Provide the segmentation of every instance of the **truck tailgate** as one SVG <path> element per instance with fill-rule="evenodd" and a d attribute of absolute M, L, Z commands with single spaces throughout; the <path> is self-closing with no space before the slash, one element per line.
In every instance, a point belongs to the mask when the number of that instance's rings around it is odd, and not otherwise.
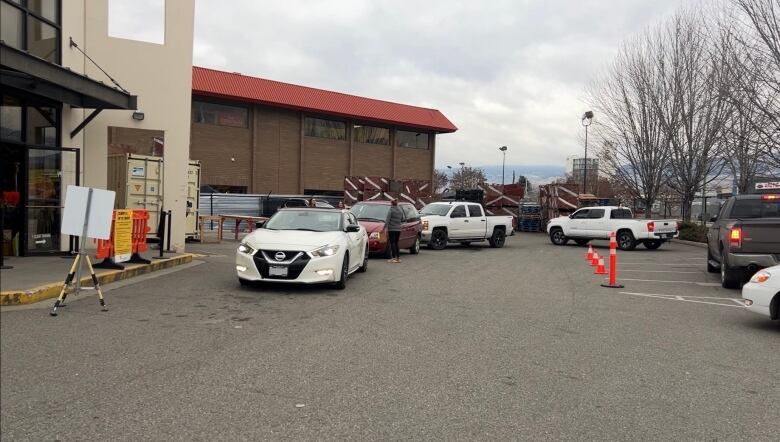
<path fill-rule="evenodd" d="M 667 220 L 654 220 L 655 226 L 654 231 L 657 233 L 675 233 L 677 230 L 677 220 L 665 219 Z"/>
<path fill-rule="evenodd" d="M 760 219 L 744 219 L 737 222 L 736 226 L 742 227 L 742 247 L 738 250 L 742 253 L 757 253 L 780 254 L 780 218 L 762 218 Z"/>

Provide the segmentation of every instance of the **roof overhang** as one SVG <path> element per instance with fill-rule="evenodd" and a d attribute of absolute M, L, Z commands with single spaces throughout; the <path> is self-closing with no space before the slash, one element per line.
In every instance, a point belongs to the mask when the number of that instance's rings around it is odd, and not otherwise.
<path fill-rule="evenodd" d="M 75 107 L 91 109 L 114 109 L 137 110 L 137 96 L 128 93 L 82 75 L 65 68 L 6 45 L 0 43 L 0 58 L 2 69 L 0 73 L 0 83 L 4 87 L 12 87 L 33 95 L 39 96 Z"/>

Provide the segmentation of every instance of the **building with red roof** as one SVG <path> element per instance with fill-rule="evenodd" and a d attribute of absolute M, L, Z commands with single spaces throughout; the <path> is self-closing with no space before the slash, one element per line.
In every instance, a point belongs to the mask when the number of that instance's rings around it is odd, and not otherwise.
<path fill-rule="evenodd" d="M 455 132 L 458 128 L 437 110 L 335 92 L 200 67 L 193 67 L 192 84 L 192 116 L 190 157 L 201 162 L 201 183 L 222 191 L 254 193 L 310 194 L 342 191 L 344 176 L 379 176 L 398 179 L 431 179 L 435 162 L 436 134 Z"/>

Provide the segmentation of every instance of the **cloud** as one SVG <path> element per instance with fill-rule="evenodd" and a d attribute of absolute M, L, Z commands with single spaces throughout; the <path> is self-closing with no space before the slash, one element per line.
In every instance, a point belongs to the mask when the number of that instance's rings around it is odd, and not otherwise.
<path fill-rule="evenodd" d="M 194 64 L 287 82 L 439 109 L 460 128 L 458 132 L 437 137 L 437 166 L 462 162 L 477 165 L 496 164 L 501 161 L 497 146 L 508 145 L 507 162 L 518 164 L 562 164 L 566 156 L 581 153 L 579 116 L 588 108 L 583 100 L 585 84 L 611 61 L 621 41 L 659 20 L 681 5 L 681 0 L 561 1 L 471 1 L 341 0 L 327 1 L 288 0 L 283 2 L 236 0 L 227 3 L 215 0 L 198 0 L 196 11 Z"/>

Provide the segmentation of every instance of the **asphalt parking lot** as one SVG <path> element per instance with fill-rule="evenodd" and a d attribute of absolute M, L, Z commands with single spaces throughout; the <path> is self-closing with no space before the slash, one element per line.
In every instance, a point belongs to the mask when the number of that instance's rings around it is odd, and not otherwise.
<path fill-rule="evenodd" d="M 585 247 L 553 247 L 544 235 L 518 234 L 502 250 L 476 245 L 403 256 L 401 265 L 372 258 L 367 273 L 354 276 L 345 292 L 321 287 L 263 286 L 249 289 L 238 286 L 233 269 L 233 244 L 191 246 L 191 251 L 203 253 L 201 264 L 111 287 L 105 294 L 110 311 L 102 314 L 93 296 L 71 302 L 56 319 L 48 316 L 47 305 L 23 309 L 3 309 L 0 315 L 0 437 L 4 440 L 226 440 L 249 439 L 429 440 L 776 440 L 780 416 L 778 379 L 780 326 L 742 309 L 738 292 L 720 288 L 717 275 L 706 274 L 702 249 L 670 243 L 655 251 L 618 252 L 623 289 L 606 289 L 584 260 Z M 596 249 L 607 255 L 606 241 Z"/>

